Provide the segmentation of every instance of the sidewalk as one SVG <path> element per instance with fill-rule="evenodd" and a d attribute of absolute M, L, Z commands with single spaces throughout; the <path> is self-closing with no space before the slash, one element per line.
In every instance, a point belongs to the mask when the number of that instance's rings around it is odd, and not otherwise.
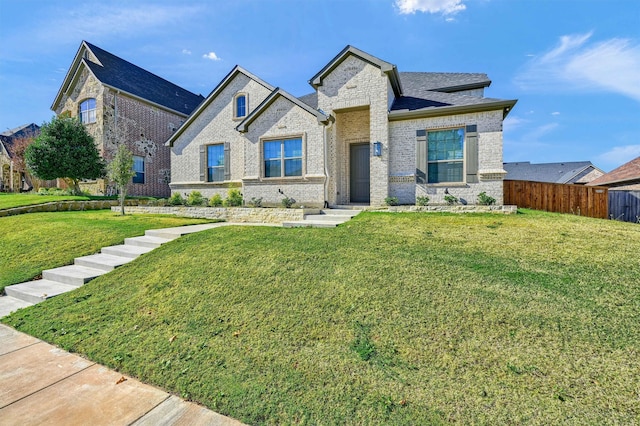
<path fill-rule="evenodd" d="M 147 385 L 76 355 L 66 352 L 40 340 L 0 324 L 0 425 L 102 425 L 198 425 L 241 426 L 240 422 L 216 413 L 201 406 L 188 402 L 152 386 Z"/>

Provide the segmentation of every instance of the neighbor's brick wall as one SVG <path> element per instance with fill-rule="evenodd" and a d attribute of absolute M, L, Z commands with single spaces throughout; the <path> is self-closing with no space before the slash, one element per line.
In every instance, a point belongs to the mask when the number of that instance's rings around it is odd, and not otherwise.
<path fill-rule="evenodd" d="M 470 204 L 475 204 L 479 193 L 484 192 L 496 199 L 499 206 L 503 203 L 502 179 L 482 175 L 482 171 L 497 171 L 502 170 L 502 154 L 503 150 L 502 133 L 502 121 L 503 114 L 501 110 L 485 112 L 399 121 L 390 122 L 391 155 L 392 159 L 390 166 L 390 196 L 396 196 L 401 204 L 414 204 L 417 196 L 428 196 L 431 203 L 444 203 L 444 192 L 447 188 L 449 193 L 464 200 Z M 416 131 L 423 129 L 427 130 L 445 128 L 460 127 L 476 124 L 478 128 L 479 183 L 465 184 L 435 185 L 415 185 L 416 149 Z"/>
<path fill-rule="evenodd" d="M 245 168 L 246 174 L 243 180 L 245 202 L 254 197 L 263 199 L 263 203 L 279 204 L 284 197 L 294 198 L 297 205 L 322 207 L 324 203 L 324 145 L 323 138 L 324 126 L 318 123 L 316 116 L 311 114 L 283 97 L 278 97 L 249 127 L 248 132 L 244 135 L 245 147 Z M 301 178 L 295 177 L 278 179 L 270 178 L 264 178 L 262 141 L 270 139 L 283 139 L 302 136 L 303 142 L 303 174 Z"/>
<path fill-rule="evenodd" d="M 389 84 L 387 76 L 378 68 L 353 56 L 349 56 L 345 59 L 328 75 L 324 78 L 322 86 L 318 87 L 318 107 L 324 111 L 337 113 L 343 110 L 350 110 L 368 107 L 369 121 L 368 142 L 372 143 L 378 141 L 382 143 L 383 149 L 382 157 L 370 157 L 370 185 L 371 205 L 379 205 L 384 203 L 384 199 L 388 194 L 389 140 L 389 125 L 387 117 L 389 101 Z M 344 160 L 344 156 L 340 156 L 340 146 L 347 143 L 340 139 L 340 135 L 334 134 L 332 138 L 331 155 L 332 167 L 339 171 L 341 166 L 339 162 Z M 336 193 L 330 194 L 330 200 L 334 199 L 339 203 L 348 202 L 348 195 L 339 189 L 348 183 L 349 175 L 337 173 L 337 182 L 332 186 L 336 188 Z"/>
<path fill-rule="evenodd" d="M 173 189 L 189 192 L 188 188 L 190 184 L 200 183 L 200 146 L 209 144 L 230 142 L 230 163 L 231 181 L 239 183 L 245 175 L 244 138 L 235 128 L 242 120 L 233 120 L 233 96 L 240 91 L 246 93 L 248 102 L 247 111 L 251 112 L 269 95 L 270 90 L 240 72 L 218 95 L 178 138 L 171 149 L 171 180 Z M 228 190 L 228 184 L 206 183 L 203 185 L 197 185 L 199 191 L 208 198 L 217 192 L 224 197 Z"/>

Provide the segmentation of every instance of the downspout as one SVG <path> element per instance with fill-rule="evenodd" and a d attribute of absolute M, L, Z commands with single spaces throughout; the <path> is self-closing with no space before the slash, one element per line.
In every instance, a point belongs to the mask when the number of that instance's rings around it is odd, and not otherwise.
<path fill-rule="evenodd" d="M 328 125 L 325 125 L 323 131 L 323 138 L 324 160 L 324 172 L 325 176 L 324 191 L 324 208 L 329 208 L 328 195 L 329 176 L 328 165 L 328 146 L 327 135 L 328 129 L 332 124 L 334 122 L 330 119 Z"/>

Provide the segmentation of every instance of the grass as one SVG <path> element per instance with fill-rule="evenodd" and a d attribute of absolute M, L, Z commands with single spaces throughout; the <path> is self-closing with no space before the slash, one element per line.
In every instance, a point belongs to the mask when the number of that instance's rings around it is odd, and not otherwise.
<path fill-rule="evenodd" d="M 512 216 L 397 213 L 366 213 L 335 229 L 297 229 L 228 227 L 186 236 L 168 244 L 76 290 L 6 317 L 4 323 L 178 394 L 250 424 L 634 424 L 640 419 L 640 265 L 640 227 L 633 224 L 527 211 Z"/>
<path fill-rule="evenodd" d="M 30 193 L 19 194 L 15 193 L 0 193 L 0 210 L 8 209 L 18 207 L 34 205 L 58 201 L 81 200 L 88 200 L 91 198 L 87 196 L 73 196 L 69 195 L 65 196 L 49 195 L 42 195 Z"/>
<path fill-rule="evenodd" d="M 0 293 L 8 285 L 29 281 L 40 274 L 42 270 L 73 263 L 75 257 L 96 253 L 101 247 L 123 243 L 125 237 L 143 235 L 146 229 L 171 227 L 189 224 L 202 223 L 208 221 L 180 218 L 169 216 L 135 215 L 120 216 L 108 210 L 26 214 L 0 218 L 0 284 Z"/>

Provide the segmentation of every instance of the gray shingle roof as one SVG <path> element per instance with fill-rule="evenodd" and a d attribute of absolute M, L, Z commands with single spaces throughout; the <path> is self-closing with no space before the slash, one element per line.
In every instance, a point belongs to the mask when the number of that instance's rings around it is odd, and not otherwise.
<path fill-rule="evenodd" d="M 485 73 L 456 73 L 422 72 L 400 72 L 399 74 L 403 90 L 403 94 L 407 95 L 418 90 L 447 92 L 466 89 L 488 87 L 492 82 Z"/>
<path fill-rule="evenodd" d="M 18 139 L 23 138 L 35 137 L 39 135 L 40 131 L 40 127 L 34 123 L 31 123 L 0 133 L 0 143 L 10 158 L 14 156 L 13 149 L 13 142 Z"/>
<path fill-rule="evenodd" d="M 504 163 L 502 167 L 507 171 L 506 180 L 519 180 L 539 182 L 560 183 L 571 183 L 573 178 L 581 174 L 588 167 L 596 167 L 589 161 L 581 161 L 579 162 L 547 163 L 533 164 L 529 162 L 518 162 Z"/>
<path fill-rule="evenodd" d="M 318 107 L 318 103 L 317 92 L 315 92 L 299 97 L 298 99 L 304 103 L 315 109 L 319 108 Z"/>
<path fill-rule="evenodd" d="M 158 76 L 112 54 L 92 44 L 84 41 L 102 65 L 84 59 L 89 68 L 102 83 L 124 91 L 157 104 L 188 115 L 204 100 L 203 96 L 197 95 Z"/>

